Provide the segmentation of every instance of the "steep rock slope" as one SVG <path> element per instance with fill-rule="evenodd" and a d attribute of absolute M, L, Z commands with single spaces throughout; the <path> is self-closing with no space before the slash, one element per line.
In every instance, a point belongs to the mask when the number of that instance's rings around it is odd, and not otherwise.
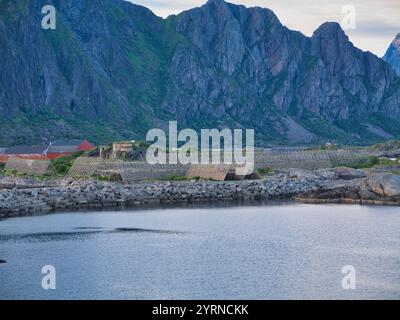
<path fill-rule="evenodd" d="M 104 143 L 114 139 L 143 138 L 149 128 L 166 127 L 168 120 L 178 120 L 180 127 L 205 128 L 255 128 L 257 142 L 263 145 L 316 143 L 329 140 L 355 144 L 370 143 L 400 135 L 400 79 L 386 62 L 372 54 L 355 48 L 337 23 L 324 23 L 310 38 L 284 27 L 271 10 L 233 5 L 220 0 L 210 0 L 205 5 L 162 20 L 146 8 L 120 0 L 78 0 L 62 1 L 24 0 L 18 1 L 0 0 L 0 144 L 35 143 L 46 137 L 87 137 L 95 141 Z M 57 8 L 57 30 L 41 30 L 41 7 L 50 2 Z"/>
<path fill-rule="evenodd" d="M 389 47 L 383 58 L 384 60 L 390 64 L 396 73 L 400 76 L 400 32 L 393 41 Z"/>

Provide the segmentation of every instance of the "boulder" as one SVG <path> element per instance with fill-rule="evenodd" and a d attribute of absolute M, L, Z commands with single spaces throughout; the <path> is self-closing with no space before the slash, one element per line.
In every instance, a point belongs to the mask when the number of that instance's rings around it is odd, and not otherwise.
<path fill-rule="evenodd" d="M 304 169 L 290 169 L 288 173 L 289 177 L 289 178 L 296 179 L 317 180 L 321 177 L 318 176 L 312 171 Z"/>
<path fill-rule="evenodd" d="M 336 173 L 339 179 L 348 180 L 358 179 L 366 177 L 366 175 L 364 171 L 362 170 L 345 167 L 335 168 L 335 173 Z"/>
<path fill-rule="evenodd" d="M 296 196 L 296 199 L 301 200 L 331 200 L 350 199 L 359 200 L 359 190 L 358 186 L 337 185 L 327 189 L 323 188 L 310 191 Z"/>
<path fill-rule="evenodd" d="M 315 171 L 315 174 L 319 176 L 321 178 L 325 180 L 334 180 L 338 179 L 338 175 L 334 170 L 330 169 L 319 169 Z"/>
<path fill-rule="evenodd" d="M 388 197 L 393 197 L 400 198 L 400 176 L 394 174 L 388 173 L 375 173 L 377 174 L 372 174 L 367 177 L 366 183 L 371 190 L 373 192 L 381 196 Z"/>

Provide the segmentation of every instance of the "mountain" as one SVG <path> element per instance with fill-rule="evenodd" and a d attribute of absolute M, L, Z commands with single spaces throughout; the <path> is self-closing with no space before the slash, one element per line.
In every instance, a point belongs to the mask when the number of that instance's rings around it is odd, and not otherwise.
<path fill-rule="evenodd" d="M 383 59 L 390 64 L 397 74 L 400 76 L 400 32 L 393 41 L 389 47 Z"/>
<path fill-rule="evenodd" d="M 351 144 L 371 143 L 400 136 L 400 79 L 386 62 L 370 53 L 355 48 L 337 23 L 323 23 L 310 38 L 284 27 L 271 10 L 233 5 L 220 0 L 211 0 L 201 7 L 162 19 L 143 7 L 120 0 L 19 0 L 0 0 L 0 145 L 36 143 L 45 138 L 74 138 L 85 137 L 99 143 L 122 139 L 143 139 L 148 129 L 156 127 L 166 128 L 168 120 L 177 120 L 180 128 L 254 128 L 258 145 L 303 144 L 333 141 Z M 50 3 L 57 8 L 57 30 L 45 30 L 41 29 L 41 7 Z"/>

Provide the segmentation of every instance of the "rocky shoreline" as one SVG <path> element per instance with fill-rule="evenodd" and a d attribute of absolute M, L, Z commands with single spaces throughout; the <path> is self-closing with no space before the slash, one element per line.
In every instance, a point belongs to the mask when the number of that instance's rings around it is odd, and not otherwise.
<path fill-rule="evenodd" d="M 215 182 L 207 181 L 197 182 L 193 181 L 175 182 L 146 182 L 131 184 L 127 184 L 89 180 L 55 180 L 45 181 L 8 177 L 0 178 L 0 217 L 10 217 L 41 213 L 87 209 L 120 208 L 126 208 L 151 204 L 165 204 L 242 201 L 253 200 L 293 199 L 305 202 L 314 203 L 349 202 L 375 204 L 388 204 L 395 205 L 400 204 L 400 177 L 389 173 L 369 173 L 359 170 L 344 168 L 311 171 L 295 169 L 269 176 L 262 180 L 250 181 Z"/>
<path fill-rule="evenodd" d="M 339 203 L 362 204 L 385 205 L 400 205 L 400 176 L 386 172 L 371 172 L 366 174 L 366 176 L 356 181 L 351 180 L 346 182 L 340 182 L 332 183 L 326 188 L 315 189 L 295 196 L 295 199 L 307 203 Z"/>

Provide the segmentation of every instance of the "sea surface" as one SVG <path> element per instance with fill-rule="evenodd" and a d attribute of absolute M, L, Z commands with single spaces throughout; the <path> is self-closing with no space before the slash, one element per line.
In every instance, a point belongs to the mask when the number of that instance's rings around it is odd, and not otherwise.
<path fill-rule="evenodd" d="M 56 214 L 0 220 L 0 259 L 7 261 L 0 265 L 0 299 L 400 299 L 400 208 L 394 207 L 343 205 L 309 205 L 293 203 L 282 203 L 273 205 L 210 206 L 183 208 L 145 209 L 120 212 L 84 212 Z M 42 285 L 44 277 L 54 285 L 56 290 L 45 290 Z M 50 272 L 44 266 L 51 266 L 55 269 Z M 353 285 L 355 289 L 343 289 Z"/>

